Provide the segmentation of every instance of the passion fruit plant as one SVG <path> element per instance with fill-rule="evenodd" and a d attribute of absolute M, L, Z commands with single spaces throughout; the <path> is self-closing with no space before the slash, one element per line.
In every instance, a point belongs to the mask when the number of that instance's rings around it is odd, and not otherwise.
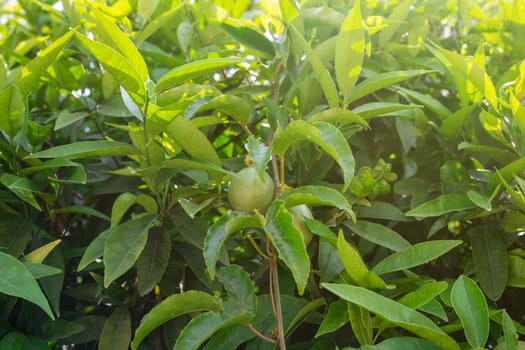
<path fill-rule="evenodd" d="M 0 4 L 0 269 L 0 349 L 331 349 L 451 349 L 470 348 L 523 349 L 525 268 L 525 49 L 525 4 L 522 0 L 396 1 L 281 1 L 21 0 Z"/>

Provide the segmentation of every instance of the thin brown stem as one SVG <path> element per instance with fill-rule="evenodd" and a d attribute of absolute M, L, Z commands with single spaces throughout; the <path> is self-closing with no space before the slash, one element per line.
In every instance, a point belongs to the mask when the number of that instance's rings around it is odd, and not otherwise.
<path fill-rule="evenodd" d="M 282 315 L 282 309 L 280 297 L 280 293 L 278 277 L 277 265 L 277 261 L 275 256 L 272 257 L 270 269 L 273 270 L 272 276 L 273 278 L 273 299 L 275 299 L 276 318 L 277 330 L 277 338 L 280 350 L 286 350 L 285 338 L 283 322 Z"/>
<path fill-rule="evenodd" d="M 277 311 L 274 298 L 273 276 L 273 269 L 274 259 L 275 259 L 271 250 L 270 245 L 269 239 L 267 237 L 266 243 L 266 247 L 267 253 L 270 258 L 269 279 L 269 290 L 271 303 L 274 316 L 277 320 Z"/>
<path fill-rule="evenodd" d="M 270 258 L 269 281 L 269 292 L 276 323 L 277 335 L 277 342 L 280 350 L 286 350 L 285 338 L 282 314 L 282 309 L 280 297 L 280 292 L 277 267 L 277 256 L 268 238 L 266 244 L 266 249 Z M 275 184 L 275 198 L 279 196 L 281 189 L 281 179 L 284 179 L 284 159 L 281 159 L 281 171 L 279 171 L 279 167 L 275 153 L 272 153 L 271 161 L 272 165 L 273 176 Z M 273 93 L 273 99 L 275 103 L 279 103 L 280 87 L 280 81 L 279 76 L 283 63 L 281 59 L 277 65 L 274 74 L 273 82 L 274 86 Z M 272 130 L 268 132 L 267 143 L 269 146 L 272 142 L 274 135 Z"/>
<path fill-rule="evenodd" d="M 250 323 L 249 323 L 246 325 L 250 331 L 256 335 L 256 336 L 265 341 L 273 344 L 277 344 L 278 342 L 277 340 L 266 336 L 253 327 L 254 326 Z"/>
<path fill-rule="evenodd" d="M 242 124 L 243 129 L 244 129 L 249 136 L 253 136 L 254 135 L 248 127 L 247 124 Z"/>
<path fill-rule="evenodd" d="M 273 152 L 272 155 L 271 164 L 272 162 L 273 179 L 275 184 L 275 193 L 274 195 L 276 199 L 279 195 L 281 191 L 281 185 L 278 166 L 276 156 Z"/>

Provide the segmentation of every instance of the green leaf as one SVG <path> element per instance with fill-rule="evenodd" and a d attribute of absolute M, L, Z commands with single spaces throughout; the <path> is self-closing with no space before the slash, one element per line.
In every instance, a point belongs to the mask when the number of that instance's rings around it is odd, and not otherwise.
<path fill-rule="evenodd" d="M 249 215 L 245 213 L 237 212 L 232 212 L 221 217 L 209 228 L 204 241 L 203 253 L 208 273 L 213 281 L 215 277 L 215 267 L 221 251 L 227 238 L 234 233 L 245 228 L 250 228 L 261 227 L 261 223 L 259 217 L 254 215 Z"/>
<path fill-rule="evenodd" d="M 371 103 L 362 104 L 354 109 L 353 108 L 353 112 L 356 113 L 366 120 L 377 116 L 384 116 L 393 115 L 399 111 L 421 108 L 423 106 L 417 105 L 407 105 L 398 103 L 386 102 L 369 102 Z"/>
<path fill-rule="evenodd" d="M 136 350 L 144 338 L 156 328 L 164 323 L 181 315 L 193 312 L 208 310 L 218 312 L 223 308 L 220 300 L 209 294 L 198 291 L 188 291 L 183 293 L 171 295 L 155 306 L 143 317 L 140 324 L 136 330 L 134 339 L 131 344 L 132 350 Z"/>
<path fill-rule="evenodd" d="M 253 162 L 259 176 L 263 179 L 266 167 L 271 158 L 272 148 L 270 144 L 270 146 L 266 146 L 252 135 L 250 135 L 248 139 L 247 148 L 250 159 Z"/>
<path fill-rule="evenodd" d="M 475 103 L 466 107 L 459 109 L 453 113 L 450 114 L 444 119 L 440 128 L 440 131 L 442 135 L 450 139 L 456 137 L 459 133 L 462 127 L 465 123 L 471 114 L 477 106 Z"/>
<path fill-rule="evenodd" d="M 39 171 L 51 169 L 55 169 L 63 167 L 80 167 L 83 165 L 64 158 L 58 158 L 56 159 L 52 159 L 48 161 L 42 162 L 40 164 L 25 168 L 21 172 L 22 176 L 27 176 Z"/>
<path fill-rule="evenodd" d="M 478 153 L 488 156 L 492 159 L 499 164 L 506 164 L 512 162 L 516 159 L 516 154 L 507 149 L 500 147 L 482 145 L 469 143 L 469 142 L 464 141 L 459 143 L 457 147 L 458 150 L 467 150 Z"/>
<path fill-rule="evenodd" d="M 513 113 L 514 119 L 522 135 L 525 134 L 525 106 L 523 106 L 516 96 L 510 91 L 509 92 L 509 96 L 512 113 Z"/>
<path fill-rule="evenodd" d="M 130 269 L 134 264 L 142 252 L 146 244 L 148 235 L 148 231 L 155 219 L 155 215 L 145 215 L 137 219 L 130 220 L 116 227 L 110 233 L 105 243 L 104 250 L 104 264 L 105 268 L 104 281 L 105 288 L 107 288 L 112 282 Z"/>
<path fill-rule="evenodd" d="M 467 277 L 462 275 L 456 281 L 452 287 L 450 297 L 452 305 L 454 309 L 461 321 L 468 343 L 475 348 L 483 348 L 487 341 L 489 333 L 489 316 L 488 307 L 484 296 L 481 290 L 474 281 Z"/>
<path fill-rule="evenodd" d="M 481 287 L 487 296 L 492 300 L 498 300 L 504 291 L 507 283 L 508 273 L 507 247 L 505 242 L 498 230 L 490 226 L 485 225 L 477 229 L 473 229 L 471 242 L 472 246 L 472 254 L 477 278 Z"/>
<path fill-rule="evenodd" d="M 297 5 L 294 1 L 288 0 L 279 0 L 280 10 L 281 10 L 282 18 L 286 23 L 289 23 L 295 20 L 300 14 L 298 7 L 297 9 Z"/>
<path fill-rule="evenodd" d="M 148 235 L 146 244 L 136 263 L 137 273 L 137 289 L 140 296 L 143 296 L 150 292 L 159 282 L 162 278 L 168 265 L 171 249 L 171 237 L 167 229 L 157 228 L 159 229 L 152 229 Z"/>
<path fill-rule="evenodd" d="M 521 257 L 514 255 L 508 255 L 508 281 L 506 285 L 519 288 L 525 288 L 525 259 Z"/>
<path fill-rule="evenodd" d="M 333 243 L 321 238 L 319 241 L 319 251 L 318 255 L 320 280 L 323 282 L 329 282 L 333 280 L 345 270 L 341 257 L 335 246 L 336 242 Z M 316 231 L 312 230 L 312 232 L 317 233 Z M 308 228 L 311 228 L 310 224 Z"/>
<path fill-rule="evenodd" d="M 337 300 L 337 301 L 330 303 L 327 313 L 324 317 L 315 335 L 315 338 L 325 334 L 333 332 L 340 328 L 349 321 L 349 317 L 348 312 L 346 306 L 346 301 L 342 300 Z"/>
<path fill-rule="evenodd" d="M 373 344 L 373 331 L 372 320 L 369 311 L 359 305 L 349 302 L 347 304 L 347 310 L 349 317 L 350 324 L 354 334 L 358 341 L 361 345 L 366 346 L 366 344 Z"/>
<path fill-rule="evenodd" d="M 342 232 L 340 229 L 338 236 L 337 243 L 337 249 L 341 257 L 344 266 L 347 273 L 354 281 L 358 285 L 365 287 L 369 287 L 369 273 L 368 268 L 364 262 L 358 250 L 346 241 Z"/>
<path fill-rule="evenodd" d="M 32 230 L 32 222 L 29 220 L 24 218 L 11 216 L 4 216 L 0 222 L 0 249 L 15 257 L 19 257 L 23 252 L 29 242 Z M 12 233 L 16 231 L 16 235 Z"/>
<path fill-rule="evenodd" d="M 3 115 L 0 119 L 0 129 L 13 138 L 23 126 L 25 118 L 25 108 L 24 97 L 18 88 L 14 85 L 11 85 L 0 91 L 0 115 Z"/>
<path fill-rule="evenodd" d="M 39 338 L 32 336 L 25 336 L 24 334 L 16 332 L 10 332 L 4 336 L 0 342 L 0 350 L 25 350 L 29 349 L 34 350 L 48 350 L 50 349 L 46 342 Z"/>
<path fill-rule="evenodd" d="M 142 78 L 141 74 L 135 64 L 118 51 L 107 44 L 97 41 L 92 40 L 85 36 L 75 31 L 75 36 L 85 48 L 89 50 L 93 55 L 109 72 L 116 80 L 119 84 L 123 86 L 136 103 L 142 105 L 146 100 L 147 94 L 145 86 L 146 80 Z"/>
<path fill-rule="evenodd" d="M 376 274 L 369 271 L 358 250 L 346 241 L 342 232 L 340 229 L 337 241 L 337 249 L 347 273 L 357 285 L 368 288 L 377 288 L 386 289 L 386 284 Z"/>
<path fill-rule="evenodd" d="M 192 42 L 194 30 L 193 25 L 187 22 L 182 22 L 178 25 L 177 30 L 177 39 L 179 43 L 179 45 L 182 51 L 187 54 L 190 49 L 190 46 Z"/>
<path fill-rule="evenodd" d="M 241 124 L 247 124 L 250 119 L 252 115 L 252 109 L 249 103 L 242 98 L 234 95 L 225 94 L 225 95 L 218 96 L 213 98 L 208 102 L 202 105 L 198 108 L 198 112 L 210 110 L 214 110 L 226 114 L 230 116 L 236 120 Z"/>
<path fill-rule="evenodd" d="M 146 39 L 157 31 L 164 26 L 168 24 L 175 18 L 185 11 L 186 3 L 182 3 L 182 4 L 161 14 L 148 23 L 143 30 L 139 31 L 136 36 L 135 39 L 136 44 L 139 45 L 143 43 Z M 153 2 L 150 0 L 143 0 L 143 2 L 151 4 Z"/>
<path fill-rule="evenodd" d="M 460 349 L 459 345 L 428 318 L 422 314 L 390 299 L 362 287 L 347 285 L 323 283 L 322 286 L 343 299 L 361 306 L 366 309 L 399 326 L 419 336 L 428 340 L 444 349 L 456 350 Z"/>
<path fill-rule="evenodd" d="M 424 284 L 416 290 L 412 292 L 406 294 L 398 300 L 398 302 L 413 309 L 417 309 L 429 303 L 436 297 L 446 291 L 448 287 L 448 283 L 445 281 L 441 281 L 437 282 L 432 282 Z"/>
<path fill-rule="evenodd" d="M 137 12 L 140 17 L 145 21 L 147 21 L 150 17 L 155 11 L 155 10 L 159 4 L 160 0 L 139 0 L 138 3 L 137 8 Z"/>
<path fill-rule="evenodd" d="M 337 237 L 323 222 L 313 219 L 304 217 L 308 228 L 311 232 L 321 237 L 325 241 L 330 243 L 334 247 L 336 247 L 337 241 Z"/>
<path fill-rule="evenodd" d="M 168 135 L 170 137 L 180 145 L 186 153 L 197 160 L 210 162 L 221 166 L 221 161 L 214 148 L 204 133 L 188 120 L 181 117 L 177 117 L 169 124 L 165 131 Z"/>
<path fill-rule="evenodd" d="M 395 88 L 400 91 L 405 95 L 416 102 L 422 104 L 426 108 L 435 113 L 440 119 L 444 120 L 448 119 L 452 112 L 445 106 L 439 101 L 431 97 L 411 89 L 407 89 L 400 87 Z M 468 107 L 471 109 L 471 106 Z"/>
<path fill-rule="evenodd" d="M 325 122 L 317 122 L 310 124 L 301 120 L 295 120 L 289 124 L 285 130 L 278 129 L 274 136 L 273 145 L 273 151 L 282 158 L 291 145 L 301 141 L 309 141 L 314 143 L 323 149 L 327 153 L 334 158 L 342 169 L 345 184 L 344 189 L 348 187 L 354 174 L 355 162 L 352 152 L 343 134 L 335 127 Z"/>
<path fill-rule="evenodd" d="M 34 194 L 36 192 L 40 192 L 36 187 L 36 186 L 29 178 L 21 177 L 12 174 L 6 173 L 0 174 L 0 183 L 5 186 L 11 191 L 18 197 L 32 206 L 41 212 L 41 208 L 36 200 Z"/>
<path fill-rule="evenodd" d="M 379 47 L 383 47 L 390 42 L 392 38 L 397 31 L 404 22 L 408 14 L 409 14 L 412 3 L 410 0 L 407 0 L 397 3 L 386 20 L 387 27 L 380 32 L 379 37 Z"/>
<path fill-rule="evenodd" d="M 22 263 L 14 257 L 0 251 L 0 265 L 3 271 L 0 281 L 0 292 L 9 295 L 22 298 L 39 306 L 50 318 L 54 320 L 54 316 L 51 310 L 48 302 L 46 298 L 32 274 Z"/>
<path fill-rule="evenodd" d="M 280 197 L 284 202 L 287 208 L 291 208 L 302 204 L 314 206 L 319 205 L 332 206 L 345 211 L 352 216 L 354 215 L 353 211 L 345 196 L 336 190 L 329 187 L 308 185 L 310 186 L 303 186 L 295 188 L 288 192 L 283 193 Z"/>
<path fill-rule="evenodd" d="M 235 350 L 240 348 L 242 344 L 251 339 L 255 338 L 255 335 L 244 325 L 236 324 L 224 328 L 220 330 L 215 334 L 212 337 L 205 345 L 204 350 Z"/>
<path fill-rule="evenodd" d="M 118 225 L 128 210 L 135 204 L 142 206 L 149 214 L 158 214 L 158 207 L 157 203 L 153 197 L 144 194 L 136 195 L 129 192 L 124 192 L 119 195 L 115 200 L 112 207 L 111 214 L 111 227 Z"/>
<path fill-rule="evenodd" d="M 506 311 L 507 310 L 503 310 L 502 315 L 502 323 L 504 336 L 505 340 L 506 350 L 517 350 L 517 341 L 518 337 L 517 333 L 516 328 L 512 319 Z"/>
<path fill-rule="evenodd" d="M 251 317 L 250 313 L 243 313 L 231 316 L 227 315 L 223 312 L 219 313 L 210 312 L 208 313 L 204 313 L 192 318 L 185 328 L 181 331 L 173 348 L 173 350 L 197 350 L 207 339 L 220 330 L 235 324 L 243 324 L 248 323 Z"/>
<path fill-rule="evenodd" d="M 27 96 L 32 91 L 36 92 L 38 84 L 42 76 L 44 76 L 48 67 L 54 63 L 59 55 L 70 40 L 74 33 L 70 31 L 53 41 L 49 46 L 40 52 L 40 54 L 23 67 L 15 82 L 23 96 Z"/>
<path fill-rule="evenodd" d="M 217 71 L 218 69 L 238 64 L 247 61 L 245 58 L 236 58 L 233 57 L 229 58 L 211 58 L 194 61 L 175 68 L 165 74 L 157 83 L 157 94 L 176 86 L 188 80 L 194 79 Z"/>
<path fill-rule="evenodd" d="M 53 241 L 38 248 L 25 255 L 22 260 L 26 262 L 35 263 L 42 263 L 44 260 L 53 249 L 61 243 L 60 239 Z"/>
<path fill-rule="evenodd" d="M 480 67 L 473 59 L 445 49 L 431 42 L 432 46 L 428 45 L 426 46 L 432 48 L 431 52 L 433 52 L 440 61 L 445 65 L 450 65 L 454 67 L 454 73 L 458 72 L 460 74 L 455 79 L 465 79 L 472 83 L 475 88 L 482 94 L 483 94 L 492 107 L 497 110 L 498 104 L 497 94 L 494 86 L 484 67 Z M 435 51 L 436 51 L 441 55 L 436 55 Z"/>
<path fill-rule="evenodd" d="M 513 179 L 514 175 L 521 175 L 521 174 L 525 168 L 525 157 L 522 157 L 500 169 L 490 177 L 487 187 L 486 191 L 493 194 L 499 184 L 502 183 L 501 179 L 508 183 Z"/>
<path fill-rule="evenodd" d="M 224 169 L 219 165 L 216 164 L 209 161 L 198 160 L 178 159 L 172 159 L 164 161 L 160 164 L 161 168 L 174 169 L 194 169 L 203 170 L 209 173 L 219 175 L 229 175 L 233 177 L 234 173 L 233 173 Z M 140 172 L 148 175 L 148 169 L 145 169 Z"/>
<path fill-rule="evenodd" d="M 36 280 L 42 278 L 59 274 L 63 271 L 62 270 L 45 264 L 26 262 L 24 260 L 23 264 L 26 268 L 33 276 Z"/>
<path fill-rule="evenodd" d="M 324 94 L 328 102 L 329 108 L 335 108 L 339 107 L 339 96 L 335 84 L 327 70 L 320 59 L 315 53 L 294 25 L 290 23 L 288 28 L 294 39 L 304 51 L 312 68 L 318 79 Z"/>
<path fill-rule="evenodd" d="M 110 47 L 114 48 L 126 58 L 136 70 L 143 84 L 146 83 L 149 75 L 147 66 L 142 56 L 139 51 L 128 36 L 115 24 L 114 20 L 111 20 L 95 7 L 92 7 L 88 14 L 93 19 L 92 23 L 96 24 L 93 28 L 95 35 L 95 37 Z"/>
<path fill-rule="evenodd" d="M 387 202 L 377 201 L 373 201 L 370 203 L 370 207 L 360 207 L 357 211 L 356 209 L 357 215 L 361 218 L 367 218 L 388 220 L 401 221 L 399 222 L 411 221 L 411 218 L 406 217 L 402 211 L 398 207 L 393 204 Z"/>
<path fill-rule="evenodd" d="M 326 305 L 326 300 L 322 296 L 318 298 L 310 301 L 294 315 L 293 319 L 289 323 L 285 330 L 285 335 L 287 335 L 294 331 L 294 330 L 298 325 L 319 308 Z"/>
<path fill-rule="evenodd" d="M 189 216 L 193 219 L 196 215 L 198 213 L 203 209 L 205 208 L 215 201 L 215 198 L 209 198 L 200 203 L 195 203 L 192 201 L 185 198 L 179 198 L 178 201 L 182 208 L 186 213 Z"/>
<path fill-rule="evenodd" d="M 279 200 L 275 200 L 270 206 L 267 212 L 265 230 L 268 237 L 277 250 L 279 258 L 286 264 L 291 271 L 300 295 L 304 293 L 310 270 L 310 260 L 308 256 L 302 234 L 295 226 L 293 222 L 293 216 L 286 208 L 283 201 Z"/>
<path fill-rule="evenodd" d="M 449 320 L 447 314 L 447 313 L 438 299 L 434 299 L 423 305 L 422 306 L 418 308 L 424 312 L 435 316 L 446 322 L 450 321 Z M 447 293 L 444 293 L 440 295 L 441 299 Z"/>
<path fill-rule="evenodd" d="M 255 313 L 257 309 L 256 287 L 249 275 L 241 266 L 235 265 L 229 265 L 221 268 L 217 273 L 217 278 L 223 285 L 227 293 L 227 299 L 228 303 L 234 304 L 234 311 L 240 313 L 246 311 L 256 314 Z M 232 311 L 230 305 L 230 309 L 228 312 Z"/>
<path fill-rule="evenodd" d="M 55 209 L 54 212 L 55 213 L 59 214 L 64 213 L 76 213 L 80 214 L 89 215 L 102 219 L 106 221 L 110 221 L 110 218 L 108 216 L 93 208 L 79 205 L 71 205 L 73 206 L 69 206 Z"/>
<path fill-rule="evenodd" d="M 92 262 L 97 258 L 101 257 L 104 252 L 104 248 L 107 240 L 110 235 L 117 227 L 112 227 L 102 232 L 93 240 L 91 242 L 86 249 L 78 265 L 77 270 L 81 271 L 84 269 Z"/>
<path fill-rule="evenodd" d="M 313 123 L 318 121 L 322 121 L 332 123 L 337 123 L 342 126 L 349 124 L 358 123 L 364 126 L 368 127 L 368 124 L 363 118 L 353 111 L 345 109 L 339 108 L 331 108 L 314 114 L 308 118 L 308 122 Z"/>
<path fill-rule="evenodd" d="M 407 350 L 405 349 L 416 350 L 440 350 L 440 348 L 424 339 L 412 337 L 400 336 L 387 339 L 377 344 L 373 348 L 373 350 Z M 361 350 L 372 350 L 368 348 L 362 347 Z"/>
<path fill-rule="evenodd" d="M 89 157 L 112 156 L 121 156 L 137 154 L 136 148 L 126 143 L 114 141 L 79 141 L 74 143 L 57 146 L 49 149 L 34 153 L 25 158 L 72 158 Z"/>
<path fill-rule="evenodd" d="M 410 243 L 399 234 L 385 226 L 372 222 L 359 220 L 355 223 L 345 220 L 344 225 L 351 229 L 355 233 L 361 237 L 373 243 L 383 246 L 396 252 L 409 247 Z"/>
<path fill-rule="evenodd" d="M 481 193 L 480 192 L 471 190 L 467 192 L 467 195 L 470 200 L 479 207 L 488 211 L 492 210 L 492 206 L 491 202 L 492 198 Z"/>
<path fill-rule="evenodd" d="M 122 100 L 124 104 L 128 111 L 140 121 L 142 122 L 144 118 L 140 109 L 140 108 L 135 102 L 126 90 L 121 84 L 120 87 L 120 91 Z"/>
<path fill-rule="evenodd" d="M 243 24 L 239 21 L 234 21 L 233 19 L 229 19 L 224 22 L 219 24 L 219 26 L 234 38 L 238 42 L 249 48 L 260 52 L 264 54 L 269 57 L 275 57 L 275 52 L 274 47 L 271 41 L 269 41 L 264 34 L 254 28 Z"/>
<path fill-rule="evenodd" d="M 388 87 L 402 81 L 424 74 L 431 72 L 427 70 L 411 70 L 407 71 L 394 71 L 377 74 L 365 80 L 357 85 L 345 98 L 345 104 L 348 104 L 375 91 Z"/>
<path fill-rule="evenodd" d="M 360 5 L 360 1 L 356 1 L 354 5 L 348 14 L 341 26 L 339 34 L 337 35 L 335 51 L 335 71 L 336 79 L 340 90 L 345 98 L 358 80 L 361 71 L 364 57 L 365 39 L 365 30 L 362 21 Z"/>
<path fill-rule="evenodd" d="M 452 249 L 462 244 L 462 240 L 434 240 L 415 244 L 400 251 L 388 256 L 378 263 L 372 270 L 379 275 L 380 275 L 395 271 L 407 269 L 429 262 L 445 254 Z"/>
<path fill-rule="evenodd" d="M 131 339 L 131 321 L 129 311 L 125 308 L 121 307 L 116 309 L 106 321 L 99 339 L 98 350 L 127 350 Z"/>
<path fill-rule="evenodd" d="M 491 113 L 488 112 L 482 109 L 479 116 L 479 120 L 481 124 L 484 129 L 489 135 L 491 137 L 495 140 L 506 146 L 510 146 L 510 145 L 505 135 L 503 128 L 503 121 L 499 118 Z"/>
<path fill-rule="evenodd" d="M 66 109 L 57 114 L 57 118 L 55 121 L 55 126 L 54 130 L 56 131 L 66 127 L 67 126 L 77 122 L 89 116 L 89 112 L 71 112 Z"/>
<path fill-rule="evenodd" d="M 417 207 L 405 213 L 405 215 L 410 216 L 422 217 L 422 218 L 439 216 L 451 212 L 475 208 L 476 206 L 468 197 L 465 193 L 452 193 L 450 194 L 445 194 L 439 197 L 424 203 Z"/>

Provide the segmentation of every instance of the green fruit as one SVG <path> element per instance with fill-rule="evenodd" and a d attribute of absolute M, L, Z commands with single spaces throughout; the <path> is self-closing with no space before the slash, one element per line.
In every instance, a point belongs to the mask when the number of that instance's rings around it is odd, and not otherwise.
<path fill-rule="evenodd" d="M 375 182 L 373 175 L 373 170 L 368 167 L 361 167 L 358 172 L 358 175 L 353 178 L 351 182 L 350 187 L 351 191 L 358 197 L 363 197 L 367 196 L 371 194 L 373 190 Z"/>
<path fill-rule="evenodd" d="M 313 234 L 308 227 L 306 223 L 305 218 L 314 219 L 310 210 L 306 205 L 304 204 L 288 208 L 289 212 L 293 215 L 293 223 L 296 228 L 300 231 L 303 236 L 304 241 L 306 246 L 311 241 Z"/>
<path fill-rule="evenodd" d="M 246 212 L 253 212 L 256 208 L 260 213 L 265 213 L 274 196 L 274 183 L 271 177 L 265 172 L 262 180 L 254 167 L 248 167 L 238 172 L 232 179 L 229 188 L 228 198 L 231 206 L 234 210 Z"/>
<path fill-rule="evenodd" d="M 376 197 L 385 195 L 389 193 L 391 188 L 390 187 L 389 183 L 383 179 L 379 179 L 375 184 L 371 195 L 371 199 L 375 199 Z"/>

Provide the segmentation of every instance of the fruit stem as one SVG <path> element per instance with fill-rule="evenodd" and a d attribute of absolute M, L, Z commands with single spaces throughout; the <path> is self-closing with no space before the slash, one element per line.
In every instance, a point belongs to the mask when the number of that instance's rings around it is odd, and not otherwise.
<path fill-rule="evenodd" d="M 273 344 L 277 344 L 277 340 L 266 336 L 260 332 L 256 329 L 254 327 L 251 323 L 249 323 L 246 325 L 250 331 L 256 335 L 256 336 L 265 341 Z"/>
<path fill-rule="evenodd" d="M 270 259 L 270 257 L 264 253 L 255 241 L 253 237 L 251 235 L 247 235 L 247 237 L 249 241 L 257 252 L 263 257 L 267 259 Z"/>

